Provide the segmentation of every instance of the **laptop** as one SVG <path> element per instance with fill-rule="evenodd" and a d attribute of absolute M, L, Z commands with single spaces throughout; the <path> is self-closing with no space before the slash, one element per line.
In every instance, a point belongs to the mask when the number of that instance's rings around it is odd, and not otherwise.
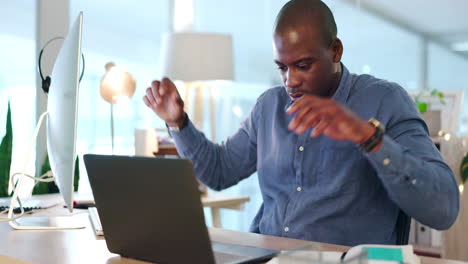
<path fill-rule="evenodd" d="M 102 226 L 107 246 L 110 252 L 118 254 L 124 257 L 159 263 L 248 263 L 264 262 L 274 256 L 279 252 L 260 248 L 214 242 L 211 243 L 204 219 L 203 209 L 191 161 L 183 159 L 96 155 L 86 154 L 84 159 L 97 210 Z"/>

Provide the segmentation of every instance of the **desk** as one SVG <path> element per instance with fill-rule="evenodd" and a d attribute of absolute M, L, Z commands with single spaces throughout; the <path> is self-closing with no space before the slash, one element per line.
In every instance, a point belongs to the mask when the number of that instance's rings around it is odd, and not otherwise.
<path fill-rule="evenodd" d="M 179 156 L 179 154 L 175 146 L 176 145 L 160 145 L 158 147 L 158 151 L 152 153 L 156 156 L 172 155 Z"/>
<path fill-rule="evenodd" d="M 201 200 L 204 207 L 210 207 L 212 216 L 213 226 L 218 228 L 222 227 L 220 217 L 220 208 L 229 209 L 239 210 L 243 210 L 244 204 L 251 199 L 247 196 L 242 196 L 230 195 L 218 192 L 208 191 L 208 193 L 203 195 L 202 196 Z"/>
<path fill-rule="evenodd" d="M 35 263 L 60 264 L 80 264 L 84 263 L 103 264 L 142 264 L 146 262 L 123 258 L 118 255 L 110 253 L 107 249 L 104 238 L 96 237 L 90 226 L 86 212 L 76 215 L 88 225 L 85 229 L 75 230 L 53 231 L 20 231 L 12 230 L 10 226 L 6 223 L 0 223 L 0 254 Z M 308 241 L 284 238 L 226 230 L 217 228 L 210 228 L 209 231 L 211 239 L 218 242 L 239 244 L 277 250 L 283 250 L 290 249 L 312 243 Z M 464 262 L 425 257 L 421 257 L 422 264 L 468 264 Z M 322 243 L 313 243 L 322 250 L 333 251 L 344 251 L 348 247 Z"/>

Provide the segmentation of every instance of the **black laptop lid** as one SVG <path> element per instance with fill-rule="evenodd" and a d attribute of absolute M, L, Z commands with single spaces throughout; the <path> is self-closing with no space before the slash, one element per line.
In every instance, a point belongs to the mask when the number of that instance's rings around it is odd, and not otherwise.
<path fill-rule="evenodd" d="M 127 257 L 160 263 L 215 263 L 207 229 L 205 225 L 201 201 L 191 162 L 184 159 L 173 159 L 96 155 L 86 154 L 84 159 L 98 212 L 102 223 L 108 249 L 112 252 Z"/>

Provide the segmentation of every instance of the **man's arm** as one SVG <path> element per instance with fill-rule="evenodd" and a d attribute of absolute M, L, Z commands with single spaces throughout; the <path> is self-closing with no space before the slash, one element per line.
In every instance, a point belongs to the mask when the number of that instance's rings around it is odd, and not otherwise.
<path fill-rule="evenodd" d="M 456 219 L 459 209 L 459 195 L 454 175 L 452 171 L 444 161 L 434 144 L 428 136 L 426 126 L 417 114 L 414 105 L 408 95 L 402 91 L 394 90 L 385 95 L 377 118 L 386 123 L 387 129 L 380 148 L 374 152 L 366 155 L 380 178 L 391 198 L 401 209 L 421 223 L 437 229 L 448 229 Z M 387 113 L 390 109 L 394 109 L 392 113 Z"/>
<path fill-rule="evenodd" d="M 223 189 L 233 185 L 252 174 L 256 169 L 256 132 L 257 130 L 255 124 L 259 119 L 260 112 L 257 110 L 260 98 L 248 117 L 242 124 L 241 128 L 232 136 L 223 143 L 218 145 L 211 142 L 200 132 L 194 127 L 183 110 L 184 103 L 181 98 L 176 87 L 172 81 L 168 78 L 164 78 L 160 81 L 156 80 L 151 83 L 151 87 L 146 88 L 146 94 L 143 98 L 145 105 L 156 113 L 159 117 L 165 121 L 168 126 L 178 128 L 178 132 L 172 131 L 171 134 L 175 140 L 178 151 L 184 157 L 192 160 L 197 177 L 208 186 L 217 190 Z"/>
<path fill-rule="evenodd" d="M 383 138 L 382 142 L 370 151 L 366 155 L 377 173 L 390 197 L 403 211 L 420 222 L 436 229 L 447 229 L 452 225 L 458 215 L 459 205 L 459 195 L 453 173 L 443 160 L 441 156 L 428 136 L 424 123 L 419 116 L 413 103 L 405 91 L 399 87 L 389 87 L 389 92 L 380 98 L 374 98 L 382 101 L 376 118 L 387 127 L 387 131 Z M 286 112 L 295 115 L 288 127 L 299 135 L 310 128 L 314 128 L 311 134 L 312 138 L 322 134 L 336 140 L 344 140 L 353 142 L 358 145 L 366 141 L 373 134 L 369 129 L 371 125 L 348 109 L 332 99 L 322 98 L 311 95 L 304 95 L 301 99 L 296 101 Z"/>
<path fill-rule="evenodd" d="M 176 143 L 178 152 L 185 158 L 190 159 L 193 163 L 197 178 L 212 189 L 219 190 L 224 189 L 236 184 L 256 171 L 256 164 L 257 158 L 256 153 L 256 132 L 252 121 L 254 113 L 253 111 L 250 116 L 242 124 L 238 131 L 221 144 L 216 144 L 208 140 L 203 133 L 197 130 L 189 120 L 186 126 L 178 132 L 170 132 Z"/>

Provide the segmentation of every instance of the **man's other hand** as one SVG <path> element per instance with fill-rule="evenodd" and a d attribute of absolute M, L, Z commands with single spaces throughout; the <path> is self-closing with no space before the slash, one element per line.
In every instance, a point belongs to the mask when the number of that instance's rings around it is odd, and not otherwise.
<path fill-rule="evenodd" d="M 316 137 L 322 134 L 336 140 L 345 140 L 360 144 L 364 142 L 372 136 L 375 131 L 375 127 L 359 117 L 355 114 L 332 99 L 328 98 L 323 98 L 312 95 L 305 95 L 296 101 L 288 108 L 287 113 L 290 114 L 297 113 L 291 121 L 288 128 L 298 134 L 304 133 L 307 129 L 312 128 L 311 137 Z"/>
<path fill-rule="evenodd" d="M 170 126 L 176 126 L 181 127 L 184 122 L 185 116 L 183 108 L 184 107 L 184 103 L 179 94 L 176 87 L 172 81 L 168 78 L 164 78 L 160 81 L 156 80 L 152 82 L 151 87 L 146 88 L 146 95 L 142 98 L 147 107 L 151 108 L 154 112 Z"/>

